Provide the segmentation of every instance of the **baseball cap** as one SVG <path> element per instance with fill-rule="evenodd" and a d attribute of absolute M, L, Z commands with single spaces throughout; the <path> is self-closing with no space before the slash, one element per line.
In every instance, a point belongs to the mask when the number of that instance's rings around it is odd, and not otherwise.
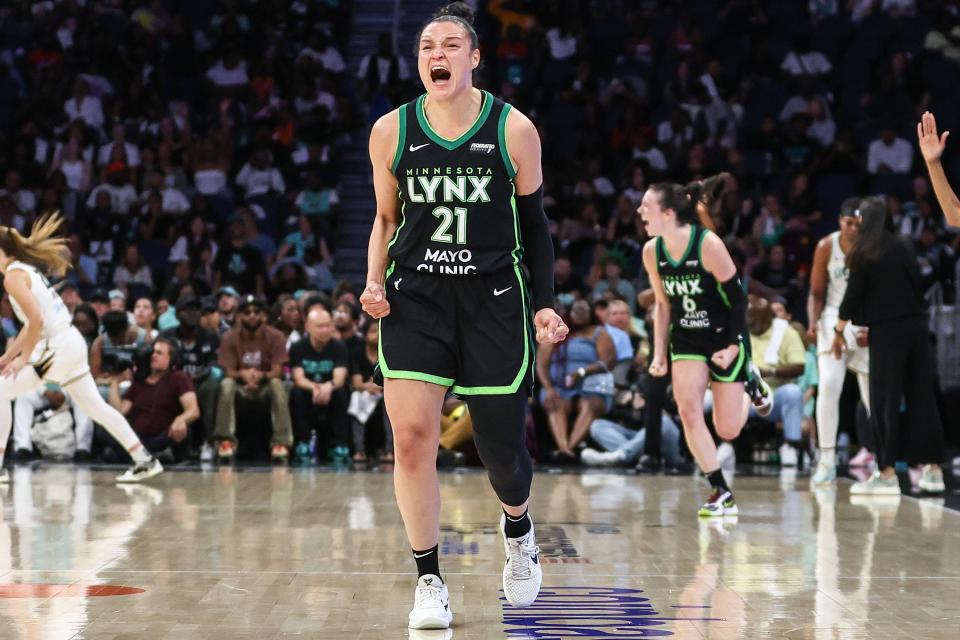
<path fill-rule="evenodd" d="M 109 292 L 108 296 L 109 300 L 116 300 L 114 299 L 126 300 L 126 295 L 120 289 L 114 289 Z"/>
<path fill-rule="evenodd" d="M 212 296 L 205 296 L 200 300 L 201 304 L 201 313 L 207 313 L 215 311 L 218 309 L 216 297 Z"/>
<path fill-rule="evenodd" d="M 242 309 L 250 306 L 254 306 L 262 310 L 265 309 L 265 303 L 260 297 L 254 294 L 247 294 L 241 298 L 238 308 Z"/>
<path fill-rule="evenodd" d="M 237 298 L 241 296 L 234 287 L 230 286 L 224 286 L 217 290 L 216 295 L 217 300 L 224 295 L 226 295 Z"/>

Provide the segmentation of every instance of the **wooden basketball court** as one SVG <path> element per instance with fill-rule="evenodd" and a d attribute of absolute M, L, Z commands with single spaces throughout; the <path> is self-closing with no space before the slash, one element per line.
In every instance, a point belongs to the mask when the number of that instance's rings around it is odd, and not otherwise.
<path fill-rule="evenodd" d="M 709 492 L 704 481 L 691 477 L 641 477 L 633 475 L 537 473 L 532 510 L 544 565 L 544 588 L 534 608 L 512 610 L 498 594 L 504 554 L 496 523 L 499 513 L 484 474 L 442 474 L 441 561 L 455 616 L 451 632 L 408 632 L 405 621 L 413 598 L 413 564 L 395 504 L 390 471 L 366 472 L 279 469 L 224 469 L 173 471 L 144 486 L 119 487 L 111 482 L 116 470 L 36 464 L 13 468 L 11 485 L 0 490 L 4 516 L 0 528 L 0 637 L 5 639 L 200 640 L 467 638 L 797 638 L 810 639 L 905 638 L 960 638 L 960 513 L 944 508 L 942 499 L 851 499 L 848 480 L 834 490 L 809 492 L 805 476 L 736 477 L 734 486 L 742 513 L 736 521 L 698 522 L 696 509 Z"/>

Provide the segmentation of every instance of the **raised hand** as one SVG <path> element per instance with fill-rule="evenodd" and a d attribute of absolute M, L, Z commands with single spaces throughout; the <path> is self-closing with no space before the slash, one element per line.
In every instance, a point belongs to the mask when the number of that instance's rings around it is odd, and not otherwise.
<path fill-rule="evenodd" d="M 938 161 L 944 152 L 946 141 L 949 135 L 949 131 L 944 131 L 942 135 L 938 135 L 935 117 L 931 112 L 925 112 L 917 126 L 918 139 L 920 150 L 926 163 L 933 163 Z"/>

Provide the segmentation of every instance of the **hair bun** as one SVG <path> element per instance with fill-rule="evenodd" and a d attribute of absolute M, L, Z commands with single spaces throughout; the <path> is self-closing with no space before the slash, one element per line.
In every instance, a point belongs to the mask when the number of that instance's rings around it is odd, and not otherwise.
<path fill-rule="evenodd" d="M 474 22 L 475 16 L 473 11 L 467 3 L 458 1 L 459 2 L 452 2 L 438 9 L 433 15 L 434 20 L 444 17 L 455 17 L 463 20 L 472 26 Z"/>

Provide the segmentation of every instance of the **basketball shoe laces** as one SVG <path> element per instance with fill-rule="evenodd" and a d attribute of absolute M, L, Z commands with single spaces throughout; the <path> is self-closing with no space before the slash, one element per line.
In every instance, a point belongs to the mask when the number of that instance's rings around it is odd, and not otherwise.
<path fill-rule="evenodd" d="M 418 585 L 417 589 L 416 598 L 418 607 L 436 607 L 443 608 L 444 604 L 441 597 L 442 591 L 441 584 Z"/>
<path fill-rule="evenodd" d="M 531 542 L 529 533 L 521 538 L 507 538 L 511 569 L 511 574 L 514 579 L 521 580 L 531 579 L 532 571 L 531 566 L 534 557 L 539 556 L 540 548 Z"/>

